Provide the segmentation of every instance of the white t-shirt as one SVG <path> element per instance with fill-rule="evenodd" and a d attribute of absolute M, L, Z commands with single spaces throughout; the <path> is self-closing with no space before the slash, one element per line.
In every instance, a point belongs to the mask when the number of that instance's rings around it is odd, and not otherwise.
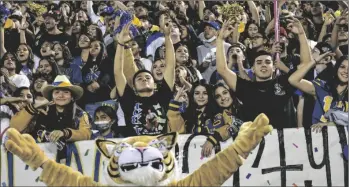
<path fill-rule="evenodd" d="M 16 74 L 8 78 L 15 84 L 15 85 L 17 88 L 24 87 L 30 87 L 30 82 L 28 78 L 27 77 L 27 76 L 19 74 Z"/>

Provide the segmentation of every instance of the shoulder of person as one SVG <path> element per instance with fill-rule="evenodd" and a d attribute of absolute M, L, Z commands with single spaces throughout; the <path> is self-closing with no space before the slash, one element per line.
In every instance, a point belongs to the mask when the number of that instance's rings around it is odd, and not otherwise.
<path fill-rule="evenodd" d="M 319 79 L 321 78 L 317 78 L 313 80 L 314 86 L 325 87 L 326 83 L 326 81 Z"/>

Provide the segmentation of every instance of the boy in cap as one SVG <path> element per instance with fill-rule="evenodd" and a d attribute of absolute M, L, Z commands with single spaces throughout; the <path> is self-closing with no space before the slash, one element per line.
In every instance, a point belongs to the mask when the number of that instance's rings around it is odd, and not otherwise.
<path fill-rule="evenodd" d="M 212 74 L 216 69 L 216 39 L 219 29 L 220 31 L 221 25 L 216 21 L 209 21 L 203 23 L 204 28 L 204 32 L 203 33 L 199 35 L 199 37 L 203 42 L 204 44 L 197 47 L 197 51 L 198 61 L 199 67 L 198 68 L 202 75 L 204 79 L 208 82 L 210 81 L 210 78 Z M 225 54 L 226 54 L 230 45 L 229 43 L 224 42 Z"/>

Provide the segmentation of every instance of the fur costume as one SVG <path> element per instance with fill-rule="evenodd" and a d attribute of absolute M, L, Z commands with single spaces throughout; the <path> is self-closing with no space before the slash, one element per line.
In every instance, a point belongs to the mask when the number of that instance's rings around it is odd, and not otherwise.
<path fill-rule="evenodd" d="M 118 143 L 106 140 L 96 140 L 97 146 L 103 155 L 110 159 L 105 171 L 105 175 L 109 185 L 116 186 L 145 186 L 149 185 L 154 186 L 220 186 L 242 165 L 243 161 L 267 133 L 271 132 L 273 128 L 269 125 L 269 120 L 264 114 L 260 114 L 253 122 L 247 122 L 242 125 L 238 135 L 233 144 L 223 150 L 210 160 L 205 163 L 198 169 L 189 175 L 182 179 L 178 180 L 176 173 L 177 166 L 174 157 L 170 151 L 175 144 L 178 134 L 174 132 L 155 137 L 147 136 L 140 136 L 127 138 Z M 48 159 L 43 152 L 30 135 L 26 134 L 21 134 L 12 128 L 7 131 L 8 139 L 5 144 L 6 148 L 21 159 L 33 169 L 44 168 L 39 179 L 49 186 L 104 186 L 96 182 L 90 177 L 84 175 L 67 166 L 57 163 L 53 160 Z"/>

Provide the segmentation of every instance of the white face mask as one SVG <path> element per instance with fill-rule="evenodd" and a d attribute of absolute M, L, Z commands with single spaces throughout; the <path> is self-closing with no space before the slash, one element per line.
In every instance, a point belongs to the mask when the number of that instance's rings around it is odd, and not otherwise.
<path fill-rule="evenodd" d="M 96 127 L 98 130 L 103 132 L 109 129 L 113 123 L 113 121 L 97 121 L 93 123 L 97 126 Z"/>
<path fill-rule="evenodd" d="M 213 38 L 207 39 L 204 37 L 203 38 L 203 42 L 205 43 L 209 43 L 213 42 L 216 38 L 216 36 L 211 37 Z"/>

